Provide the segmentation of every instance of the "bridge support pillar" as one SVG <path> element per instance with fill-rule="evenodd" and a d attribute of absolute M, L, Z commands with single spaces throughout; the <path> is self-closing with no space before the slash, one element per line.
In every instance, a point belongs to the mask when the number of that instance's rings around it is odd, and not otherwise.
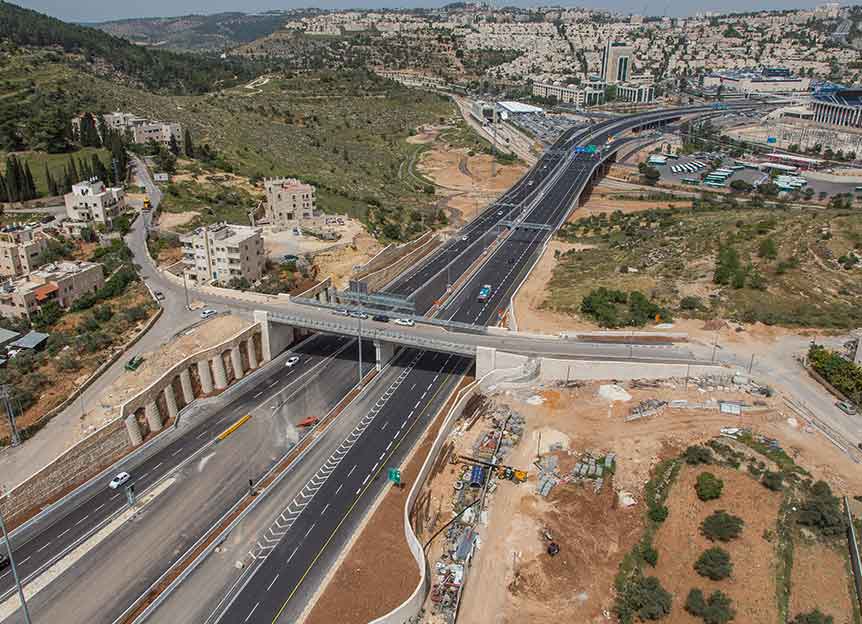
<path fill-rule="evenodd" d="M 125 422 L 126 429 L 128 434 L 131 446 L 135 447 L 142 443 L 142 435 L 139 423 L 138 422 L 134 413 L 131 413 L 126 417 Z"/>
<path fill-rule="evenodd" d="M 238 380 L 244 376 L 243 364 L 241 355 L 239 345 L 236 345 L 231 348 L 230 354 L 232 366 L 234 371 L 235 379 Z"/>
<path fill-rule="evenodd" d="M 248 361 L 250 369 L 255 370 L 258 366 L 257 357 L 254 340 L 254 335 L 245 342 Z"/>
<path fill-rule="evenodd" d="M 185 369 L 180 372 L 180 379 L 183 397 L 184 401 L 186 405 L 190 404 L 195 398 L 190 374 L 188 369 Z"/>
<path fill-rule="evenodd" d="M 222 353 L 218 353 L 212 360 L 213 370 L 213 385 L 216 390 L 224 390 L 228 387 L 227 373 Z"/>
<path fill-rule="evenodd" d="M 263 362 L 268 362 L 285 350 L 294 342 L 295 337 L 294 328 L 286 324 L 273 322 L 270 318 L 268 311 L 254 310 L 254 320 L 259 323 L 261 327 L 261 333 L 262 355 Z"/>
<path fill-rule="evenodd" d="M 172 420 L 176 419 L 178 415 L 178 409 L 175 392 L 172 385 L 169 385 L 164 388 L 164 396 L 168 414 L 168 418 Z"/>
<path fill-rule="evenodd" d="M 495 369 L 496 352 L 496 348 L 478 346 L 477 348 L 475 364 L 476 370 L 476 379 L 478 380 Z"/>
<path fill-rule="evenodd" d="M 396 349 L 396 345 L 392 343 L 375 340 L 374 342 L 376 358 L 376 368 L 378 372 L 392 360 L 395 354 Z"/>
<path fill-rule="evenodd" d="M 151 432 L 155 433 L 162 429 L 162 419 L 156 402 L 153 400 L 146 404 L 145 411 L 146 418 Z"/>
<path fill-rule="evenodd" d="M 202 360 L 197 362 L 197 367 L 201 385 L 201 389 L 204 395 L 208 395 L 212 393 L 214 389 L 213 384 L 213 380 L 208 360 Z"/>

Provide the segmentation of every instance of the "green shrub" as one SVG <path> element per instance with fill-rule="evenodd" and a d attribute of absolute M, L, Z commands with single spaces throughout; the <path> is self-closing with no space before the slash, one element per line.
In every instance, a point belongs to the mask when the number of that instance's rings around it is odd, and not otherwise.
<path fill-rule="evenodd" d="M 643 543 L 640 548 L 641 558 L 648 564 L 652 567 L 656 566 L 658 559 L 658 551 L 649 543 Z"/>
<path fill-rule="evenodd" d="M 696 588 L 689 591 L 684 607 L 686 611 L 697 617 L 702 616 L 706 609 L 706 601 L 701 590 Z"/>
<path fill-rule="evenodd" d="M 699 445 L 694 445 L 688 447 L 685 451 L 684 455 L 686 463 L 690 465 L 707 464 L 711 463 L 713 459 L 712 453 L 710 449 Z"/>
<path fill-rule="evenodd" d="M 734 619 L 736 614 L 729 597 L 720 591 L 716 591 L 711 594 L 707 600 L 706 607 L 702 615 L 705 624 L 726 624 Z"/>
<path fill-rule="evenodd" d="M 833 624 L 834 618 L 819 611 L 819 609 L 815 609 L 810 612 L 797 614 L 795 618 L 789 624 Z"/>
<path fill-rule="evenodd" d="M 714 512 L 703 521 L 700 528 L 702 534 L 709 540 L 727 542 L 739 536 L 744 525 L 744 521 L 740 518 L 734 515 L 729 514 L 722 510 Z"/>
<path fill-rule="evenodd" d="M 723 481 L 712 474 L 708 472 L 704 472 L 698 475 L 695 488 L 698 496 L 702 501 L 707 501 L 716 499 L 720 497 L 723 489 Z"/>
<path fill-rule="evenodd" d="M 728 552 L 718 547 L 714 547 L 704 551 L 695 563 L 694 568 L 700 575 L 715 581 L 725 579 L 731 575 L 733 566 Z"/>
<path fill-rule="evenodd" d="M 656 577 L 639 577 L 626 583 L 617 596 L 614 608 L 616 614 L 624 624 L 632 622 L 636 617 L 642 620 L 658 620 L 670 613 L 672 599 L 671 594 L 664 589 Z"/>
<path fill-rule="evenodd" d="M 660 523 L 664 521 L 667 517 L 669 512 L 667 507 L 663 505 L 658 505 L 650 508 L 648 515 L 650 519 L 655 522 Z"/>
<path fill-rule="evenodd" d="M 814 528 L 825 536 L 832 536 L 842 534 L 845 529 L 844 517 L 841 511 L 838 498 L 834 496 L 828 484 L 822 481 L 818 481 L 809 488 L 808 496 L 800 505 L 797 520 L 800 524 Z"/>
<path fill-rule="evenodd" d="M 761 482 L 766 488 L 772 491 L 781 491 L 783 488 L 783 478 L 780 472 L 765 471 Z"/>

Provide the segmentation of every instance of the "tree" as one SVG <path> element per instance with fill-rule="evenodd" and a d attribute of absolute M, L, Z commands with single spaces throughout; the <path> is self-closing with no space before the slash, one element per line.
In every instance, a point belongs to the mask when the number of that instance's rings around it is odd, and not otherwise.
<path fill-rule="evenodd" d="M 685 610 L 693 615 L 698 617 L 702 616 L 706 609 L 707 605 L 703 593 L 700 589 L 695 588 L 690 590 L 687 596 L 686 601 L 684 606 Z"/>
<path fill-rule="evenodd" d="M 808 498 L 800 504 L 797 520 L 799 524 L 815 528 L 824 536 L 830 536 L 842 534 L 845 529 L 844 518 L 841 512 L 838 498 L 833 495 L 831 489 L 825 481 L 818 481 L 811 486 L 808 493 Z"/>
<path fill-rule="evenodd" d="M 704 472 L 698 475 L 695 488 L 698 496 L 702 501 L 714 500 L 720 497 L 723 489 L 723 481 L 712 474 L 708 472 Z"/>
<path fill-rule="evenodd" d="M 185 155 L 192 160 L 195 156 L 194 146 L 192 140 L 191 134 L 189 129 L 185 127 L 184 136 L 184 142 L 183 140 Z"/>
<path fill-rule="evenodd" d="M 169 150 L 174 156 L 178 156 L 180 154 L 180 150 L 179 145 L 174 134 L 172 132 L 169 142 Z"/>
<path fill-rule="evenodd" d="M 824 614 L 817 609 L 812 611 L 798 614 L 791 620 L 790 624 L 834 624 L 834 619 L 832 616 Z"/>
<path fill-rule="evenodd" d="M 695 563 L 694 568 L 700 575 L 715 581 L 725 579 L 731 575 L 733 568 L 729 553 L 721 548 L 717 547 L 713 547 L 704 551 Z"/>
<path fill-rule="evenodd" d="M 736 179 L 738 180 L 733 180 L 730 184 L 730 188 L 736 192 L 745 193 L 749 192 L 753 189 L 753 185 L 746 181 L 741 179 Z"/>
<path fill-rule="evenodd" d="M 629 622 L 635 617 L 645 620 L 659 620 L 670 613 L 672 599 L 671 594 L 664 589 L 656 577 L 645 577 L 641 576 L 625 583 L 623 587 L 618 588 L 618 594 L 614 610 L 623 622 Z"/>
<path fill-rule="evenodd" d="M 763 475 L 761 482 L 766 488 L 772 491 L 779 491 L 783 489 L 783 478 L 781 473 L 779 472 L 766 471 Z"/>
<path fill-rule="evenodd" d="M 717 541 L 727 542 L 739 536 L 744 525 L 744 521 L 740 517 L 727 513 L 722 510 L 714 512 L 701 523 L 700 530 L 703 535 L 712 541 Z"/>
<path fill-rule="evenodd" d="M 684 455 L 686 463 L 690 465 L 707 464 L 711 463 L 712 459 L 712 452 L 709 448 L 699 445 L 694 445 L 687 447 Z"/>
<path fill-rule="evenodd" d="M 643 176 L 645 180 L 648 184 L 653 185 L 659 180 L 661 175 L 659 170 L 657 168 L 650 166 L 646 166 L 643 171 Z"/>
<path fill-rule="evenodd" d="M 706 606 L 701 616 L 706 624 L 726 624 L 734 619 L 736 614 L 729 597 L 722 592 L 717 590 L 710 595 L 706 602 Z"/>

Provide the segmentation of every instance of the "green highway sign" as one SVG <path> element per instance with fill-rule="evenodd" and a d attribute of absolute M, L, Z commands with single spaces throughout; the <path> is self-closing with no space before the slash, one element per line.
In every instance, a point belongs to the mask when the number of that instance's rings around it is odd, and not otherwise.
<path fill-rule="evenodd" d="M 586 152 L 589 153 L 596 153 L 597 149 L 596 145 L 591 144 L 586 147 Z"/>
<path fill-rule="evenodd" d="M 401 483 L 401 474 L 399 469 L 393 468 L 388 468 L 388 480 L 392 482 L 397 485 Z"/>

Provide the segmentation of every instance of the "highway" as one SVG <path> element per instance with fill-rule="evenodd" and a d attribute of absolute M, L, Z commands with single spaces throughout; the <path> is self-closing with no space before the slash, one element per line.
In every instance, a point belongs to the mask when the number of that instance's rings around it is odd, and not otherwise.
<path fill-rule="evenodd" d="M 244 623 L 289 622 L 297 618 L 302 601 L 292 602 L 309 576 L 320 577 L 319 561 L 326 558 L 328 545 L 339 538 L 339 532 L 374 482 L 380 483 L 393 451 L 404 440 L 403 430 L 413 431 L 423 414 L 430 419 L 429 401 L 454 389 L 454 379 L 469 362 L 460 357 L 406 348 L 395 363 L 404 369 L 391 385 L 379 387 L 377 402 L 356 408 L 342 415 L 361 425 L 340 443 L 321 468 L 277 515 L 257 545 L 266 544 L 250 571 L 238 577 L 237 585 L 230 588 L 208 622 Z M 560 159 L 562 174 L 553 176 L 537 167 L 542 181 L 547 177 L 554 182 L 542 190 L 523 222 L 548 226 L 544 228 L 517 227 L 443 310 L 443 318 L 483 325 L 497 323 L 499 313 L 533 261 L 536 252 L 568 214 L 599 163 L 598 155 L 580 154 Z M 491 210 L 484 212 L 478 223 L 462 237 L 488 229 L 505 216 Z M 419 270 L 386 291 L 392 294 L 408 293 L 410 285 L 428 279 Z M 444 267 L 453 252 L 443 249 L 426 262 L 424 267 Z M 493 294 L 487 302 L 476 301 L 474 293 L 483 283 L 493 283 Z M 517 189 L 517 196 L 526 202 L 532 193 Z M 509 215 L 520 214 L 526 205 L 512 206 Z M 616 130 L 612 123 L 597 136 Z"/>
<path fill-rule="evenodd" d="M 373 481 L 378 481 L 385 462 L 410 434 L 415 440 L 435 413 L 431 406 L 440 404 L 468 365 L 467 359 L 405 349 L 397 363 L 407 373 L 397 386 L 390 386 L 359 420 L 366 427 L 346 445 L 315 493 L 324 490 L 329 495 L 315 495 L 301 509 L 294 506 L 291 527 L 258 568 L 253 581 L 236 597 L 223 621 L 275 621 L 325 549 Z M 498 203 L 465 229 L 456 243 L 476 241 L 503 219 L 517 217 L 526 206 L 532 206 L 528 222 L 556 225 L 564 217 L 597 161 L 589 156 L 568 159 L 560 149 L 541 162 Z M 498 309 L 517 284 L 551 230 L 516 229 L 463 290 L 467 297 L 456 298 L 445 310 L 444 317 L 478 324 L 495 323 Z M 16 547 L 15 553 L 25 579 L 118 511 L 126 503 L 112 491 L 103 490 L 88 500 L 82 502 L 32 540 Z M 220 412 L 199 423 L 177 441 L 142 464 L 131 468 L 139 493 L 205 445 L 229 420 Z M 289 374 L 299 376 L 346 343 L 344 338 L 322 337 L 305 344 L 306 360 L 292 373 L 276 367 L 243 388 L 242 402 L 266 392 L 265 383 L 290 385 Z M 71 576 L 53 592 L 36 594 L 35 608 L 47 611 L 73 600 L 77 586 Z M 408 293 L 428 278 L 416 271 L 387 291 L 394 294 Z M 494 283 L 492 300 L 480 304 L 469 293 L 483 283 Z M 443 249 L 427 262 L 427 270 L 444 268 L 455 251 Z M 207 519 L 225 508 L 202 500 L 202 521 L 194 526 L 203 530 Z M 356 367 L 351 362 L 333 373 L 333 379 L 352 378 Z M 144 576 L 150 576 L 169 562 L 163 555 Z M 132 592 L 122 597 L 106 598 L 116 609 Z M 326 505 L 315 520 L 314 500 Z M 6 590 L 9 586 L 8 573 L 2 581 Z M 560 140 L 570 142 L 576 137 L 569 135 Z M 108 557 L 121 560 L 113 550 Z M 258 591 L 268 586 L 266 597 Z M 360 475 L 362 484 L 353 488 Z M 144 583 L 139 578 L 135 590 Z"/>
<path fill-rule="evenodd" d="M 357 372 L 355 340 L 344 337 L 319 335 L 307 340 L 290 352 L 301 356 L 300 363 L 292 369 L 282 365 L 285 355 L 260 375 L 246 383 L 239 395 L 216 410 L 201 410 L 209 413 L 201 418 L 190 417 L 187 427 L 176 440 L 149 458 L 123 467 L 131 474 L 136 493 L 140 496 L 192 455 L 213 444 L 215 436 L 246 413 L 252 413 L 249 430 L 256 426 L 269 427 L 275 415 L 294 425 L 309 413 L 324 413 L 355 385 Z M 66 514 L 26 543 L 16 546 L 14 552 L 19 573 L 24 580 L 31 577 L 79 541 L 86 538 L 113 516 L 128 507 L 123 490 L 109 490 L 106 483 L 92 497 L 78 501 L 65 510 Z M 196 502 L 201 506 L 195 523 L 186 523 L 181 533 L 184 540 L 197 539 L 225 509 L 241 495 L 249 477 L 259 478 L 262 468 L 241 472 L 238 482 L 231 483 L 226 476 L 214 482 L 222 496 L 221 504 L 206 506 L 207 499 Z M 111 577 L 102 579 L 103 583 L 86 589 L 87 596 L 96 601 L 101 612 L 124 608 L 137 594 L 132 595 L 142 584 L 155 579 L 138 569 L 139 559 L 123 557 L 121 548 L 102 555 L 102 559 L 122 562 L 126 573 L 135 573 L 135 582 L 128 583 L 126 601 L 119 595 L 98 590 L 109 586 Z M 30 606 L 34 616 L 70 603 L 61 599 L 65 590 L 69 599 L 83 589 L 79 582 L 85 575 L 104 574 L 108 566 L 82 566 L 82 571 L 74 567 L 36 595 Z M 12 589 L 11 573 L 7 569 L 0 578 L 4 593 Z M 166 566 L 166 561 L 155 558 L 152 572 L 156 577 Z M 247 455 L 227 463 L 228 470 L 236 473 L 234 461 L 244 463 L 251 461 Z M 364 357 L 365 362 L 373 362 L 373 350 L 366 343 Z M 258 458 L 265 464 L 273 463 L 275 456 L 266 452 Z M 283 436 L 274 439 L 276 448 L 282 448 L 289 440 Z M 135 531 L 142 530 L 150 520 L 146 518 L 135 523 Z M 82 614 L 82 619 L 65 618 L 64 622 L 92 622 Z M 251 443 L 254 437 L 247 435 L 230 436 Z M 79 612 L 88 601 L 73 600 Z M 161 535 L 160 540 L 164 547 L 171 543 L 167 536 Z M 282 404 L 288 396 L 292 402 L 290 410 Z M 185 498 L 193 497 L 194 491 L 186 491 Z M 151 547 L 148 552 L 152 557 L 158 550 Z M 134 547 L 134 539 L 122 544 Z M 308 399 L 308 393 L 315 393 L 314 401 Z M 156 524 L 153 528 L 159 534 L 162 528 Z M 162 556 L 170 556 L 173 550 L 169 549 Z M 61 621 L 46 617 L 43 621 Z M 270 418 L 254 418 L 263 414 Z"/>

